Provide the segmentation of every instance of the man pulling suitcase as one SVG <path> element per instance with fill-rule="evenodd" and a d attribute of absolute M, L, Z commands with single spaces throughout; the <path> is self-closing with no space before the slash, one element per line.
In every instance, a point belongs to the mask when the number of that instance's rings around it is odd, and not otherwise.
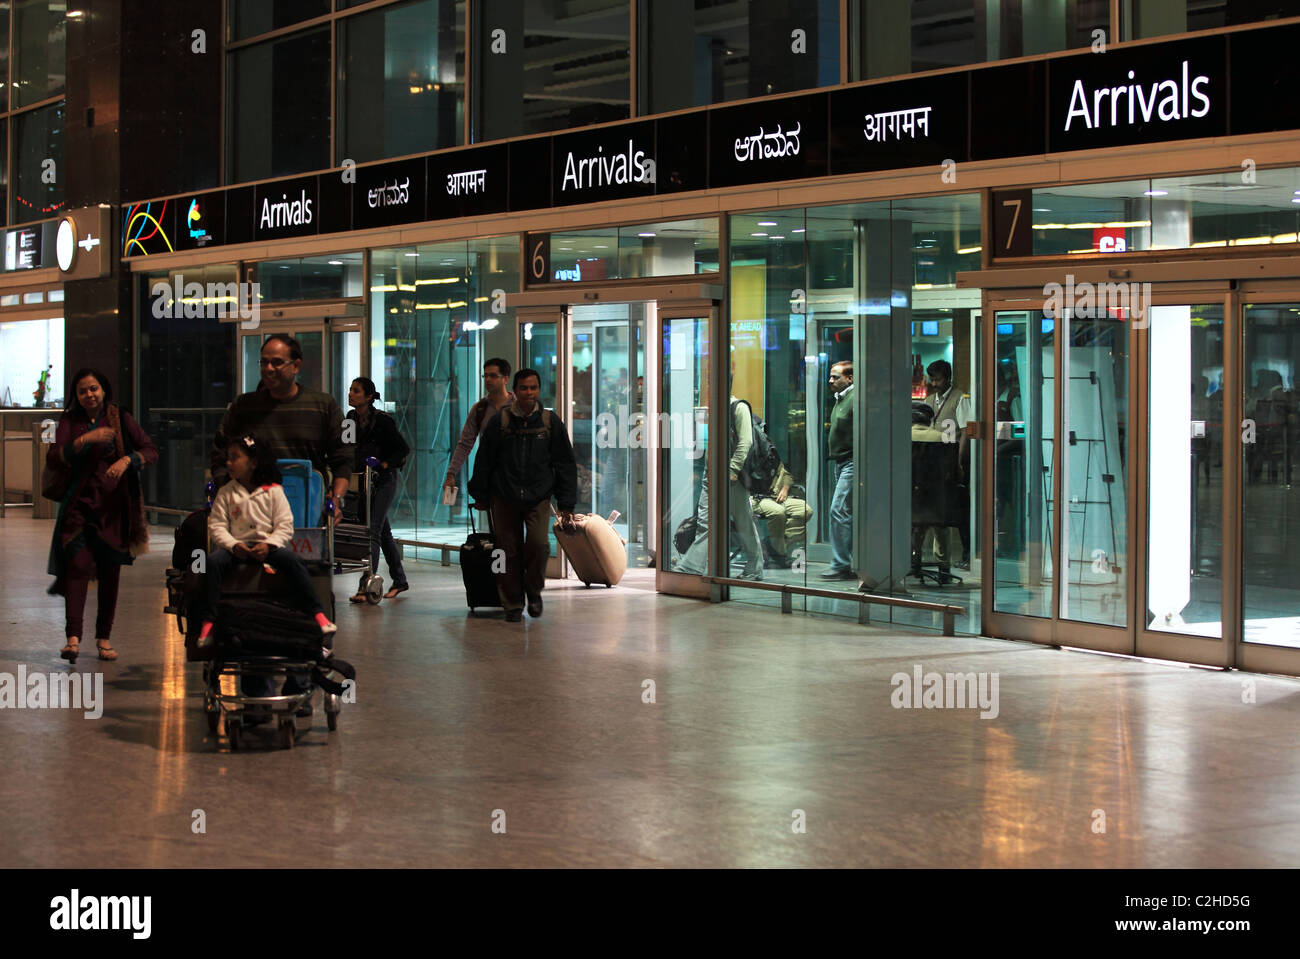
<path fill-rule="evenodd" d="M 521 622 L 525 597 L 530 617 L 537 618 L 543 614 L 542 598 L 549 547 L 550 502 L 554 496 L 562 525 L 572 526 L 577 494 L 577 464 L 564 422 L 553 412 L 539 406 L 540 375 L 533 369 L 521 369 L 515 374 L 513 388 L 516 398 L 485 423 L 480 438 L 480 446 L 469 488 L 476 509 L 490 509 L 496 548 L 502 551 L 504 562 L 498 566 L 497 585 L 507 622 Z"/>

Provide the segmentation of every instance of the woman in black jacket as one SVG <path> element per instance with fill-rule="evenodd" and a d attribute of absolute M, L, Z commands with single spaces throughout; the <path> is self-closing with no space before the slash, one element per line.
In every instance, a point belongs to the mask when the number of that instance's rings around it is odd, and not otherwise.
<path fill-rule="evenodd" d="M 393 537 L 387 515 L 398 490 L 398 472 L 409 454 L 409 446 L 401 435 L 393 418 L 373 405 L 380 397 L 373 381 L 365 377 L 358 377 L 352 382 L 349 393 L 350 410 L 346 418 L 356 422 L 355 472 L 364 472 L 366 457 L 374 456 L 381 464 L 373 470 L 369 523 L 372 568 L 377 571 L 381 548 L 388 566 L 392 584 L 384 598 L 392 599 L 409 588 L 401 558 L 401 552 Z M 353 603 L 365 603 L 365 594 L 358 593 L 350 598 Z"/>

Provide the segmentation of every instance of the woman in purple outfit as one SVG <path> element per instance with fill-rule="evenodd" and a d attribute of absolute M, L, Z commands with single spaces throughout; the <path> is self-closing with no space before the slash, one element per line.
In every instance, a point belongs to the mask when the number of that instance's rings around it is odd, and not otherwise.
<path fill-rule="evenodd" d="M 83 630 L 83 614 L 90 580 L 98 578 L 97 646 L 100 660 L 118 659 L 109 639 L 116 607 L 121 567 L 148 550 L 148 534 L 139 474 L 145 465 L 157 462 L 157 449 L 132 416 L 111 402 L 112 390 L 107 378 L 92 368 L 82 368 L 71 378 L 75 400 L 59 419 L 55 442 L 46 455 L 48 469 L 67 473 L 67 489 L 61 497 L 50 550 L 48 572 L 57 577 L 48 592 L 65 597 L 67 643 L 60 652 L 61 657 L 75 663 Z"/>

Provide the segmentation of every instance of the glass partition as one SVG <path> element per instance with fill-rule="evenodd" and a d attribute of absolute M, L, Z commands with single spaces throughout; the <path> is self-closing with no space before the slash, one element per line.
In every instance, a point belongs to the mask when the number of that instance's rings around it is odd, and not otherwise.
<path fill-rule="evenodd" d="M 0 322 L 0 408 L 60 408 L 64 400 L 64 318 L 58 316 L 45 319 Z"/>
<path fill-rule="evenodd" d="M 731 508 L 731 575 L 850 591 L 860 589 L 962 604 L 968 611 L 959 629 L 978 629 L 980 564 L 971 424 L 975 421 L 979 292 L 955 289 L 955 273 L 978 266 L 980 250 L 979 199 L 973 195 L 953 196 L 742 214 L 730 219 L 732 398 L 747 402 L 774 450 L 780 468 L 771 479 L 743 475 L 730 486 L 734 498 L 743 496 L 747 509 Z M 935 625 L 931 614 L 875 606 L 871 617 L 924 626 Z M 745 419 L 729 403 L 722 418 L 735 459 Z M 807 606 L 856 617 L 858 606 L 813 598 Z M 778 602 L 774 594 L 739 592 L 744 601 Z"/>
<path fill-rule="evenodd" d="M 1223 472 L 1224 426 L 1224 309 L 1221 303 L 1151 307 L 1148 385 L 1148 535 L 1146 628 L 1215 638 L 1222 636 Z M 1247 564 L 1254 548 L 1247 547 Z M 1254 535 L 1247 533 L 1247 543 L 1253 543 Z"/>
<path fill-rule="evenodd" d="M 709 514 L 706 447 L 709 399 L 709 317 L 664 318 L 660 394 L 661 497 L 660 566 L 664 571 L 700 574 L 706 571 L 709 546 Z"/>
<path fill-rule="evenodd" d="M 481 365 L 489 358 L 514 356 L 514 313 L 505 304 L 505 293 L 519 291 L 519 247 L 517 235 L 372 251 L 369 279 L 370 307 L 370 375 L 382 394 L 381 405 L 394 419 L 413 450 L 402 473 L 401 486 L 390 517 L 396 536 L 442 542 L 458 542 L 463 533 L 466 481 L 474 465 L 472 457 L 456 481 L 463 493 L 451 510 L 441 504 L 441 483 L 470 408 L 482 395 Z"/>

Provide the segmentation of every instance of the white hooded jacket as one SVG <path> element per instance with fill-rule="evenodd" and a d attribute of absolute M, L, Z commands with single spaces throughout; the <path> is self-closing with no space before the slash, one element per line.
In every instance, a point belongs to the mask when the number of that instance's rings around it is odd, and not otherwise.
<path fill-rule="evenodd" d="M 238 481 L 232 479 L 219 490 L 213 502 L 209 518 L 209 531 L 214 547 L 232 549 L 237 543 L 266 542 L 272 549 L 286 546 L 293 539 L 294 525 L 292 511 L 282 487 L 278 484 L 263 485 L 247 491 Z"/>

